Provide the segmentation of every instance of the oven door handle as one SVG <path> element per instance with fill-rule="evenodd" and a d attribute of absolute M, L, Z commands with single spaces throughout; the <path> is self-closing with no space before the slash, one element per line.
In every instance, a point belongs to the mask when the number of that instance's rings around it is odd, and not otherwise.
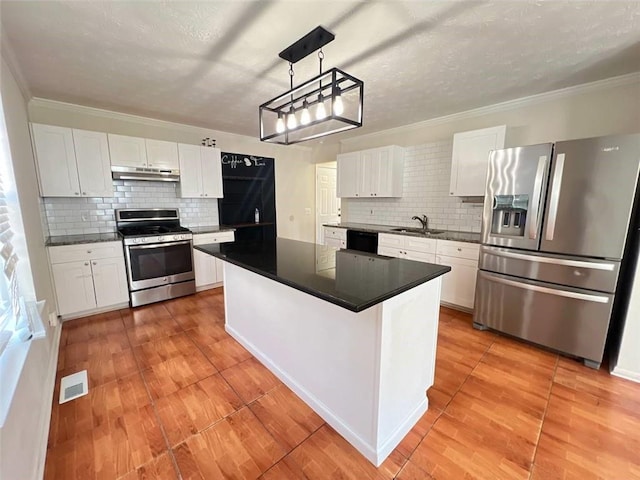
<path fill-rule="evenodd" d="M 163 247 L 187 244 L 191 244 L 193 240 L 185 240 L 187 241 L 182 241 L 162 243 L 157 243 L 145 245 L 128 245 L 129 250 L 146 249 Z"/>

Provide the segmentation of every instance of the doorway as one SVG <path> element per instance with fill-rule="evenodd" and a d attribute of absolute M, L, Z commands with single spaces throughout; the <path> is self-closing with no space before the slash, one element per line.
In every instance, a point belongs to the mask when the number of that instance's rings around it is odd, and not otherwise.
<path fill-rule="evenodd" d="M 329 223 L 336 223 L 340 222 L 341 210 L 340 198 L 337 197 L 337 166 L 336 162 L 330 162 L 316 165 L 316 243 L 323 244 L 324 242 L 322 225 Z"/>

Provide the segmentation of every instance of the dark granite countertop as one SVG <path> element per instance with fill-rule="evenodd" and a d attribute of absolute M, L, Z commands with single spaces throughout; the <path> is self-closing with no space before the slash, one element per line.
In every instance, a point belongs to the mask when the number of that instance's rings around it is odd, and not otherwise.
<path fill-rule="evenodd" d="M 117 232 L 108 232 L 110 233 L 90 234 L 64 235 L 58 236 L 52 236 L 48 237 L 45 243 L 45 246 L 61 246 L 88 243 L 94 243 L 115 241 L 119 241 L 120 238 Z"/>
<path fill-rule="evenodd" d="M 426 234 L 417 232 L 397 231 L 392 231 L 403 227 L 383 225 L 344 222 L 339 224 L 326 224 L 322 226 L 341 228 L 367 232 L 384 233 L 435 239 L 457 241 L 471 243 L 480 243 L 480 233 L 471 232 L 449 231 L 440 231 L 443 233 L 431 234 Z M 413 229 L 414 227 L 405 227 Z"/>
<path fill-rule="evenodd" d="M 235 228 L 223 226 L 204 226 L 186 227 L 195 234 L 201 234 L 216 233 L 228 231 L 235 231 Z"/>
<path fill-rule="evenodd" d="M 438 277 L 450 271 L 450 267 L 381 256 L 350 250 L 342 250 L 327 246 L 281 238 L 277 238 L 274 242 L 251 244 L 236 243 L 199 245 L 194 248 L 268 278 L 355 312 L 359 312 L 395 296 L 414 287 Z"/>

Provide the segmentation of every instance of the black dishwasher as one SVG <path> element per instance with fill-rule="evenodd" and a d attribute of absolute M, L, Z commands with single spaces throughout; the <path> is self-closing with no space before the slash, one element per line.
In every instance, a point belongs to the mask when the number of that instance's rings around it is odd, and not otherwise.
<path fill-rule="evenodd" d="M 377 253 L 378 243 L 378 233 L 347 230 L 347 249 L 349 249 L 373 253 Z"/>

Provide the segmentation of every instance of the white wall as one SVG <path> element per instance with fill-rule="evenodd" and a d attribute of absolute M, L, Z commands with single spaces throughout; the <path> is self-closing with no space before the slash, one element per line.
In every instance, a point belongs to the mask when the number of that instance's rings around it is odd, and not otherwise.
<path fill-rule="evenodd" d="M 46 327 L 46 337 L 32 341 L 5 424 L 0 431 L 0 479 L 33 479 L 41 477 L 44 463 L 52 394 L 53 380 L 55 376 L 57 345 L 60 330 Z M 1 92 L 18 196 L 23 222 L 24 235 L 29 261 L 35 295 L 40 300 L 46 300 L 49 312 L 55 310 L 54 296 L 50 279 L 42 226 L 40 219 L 40 208 L 35 169 L 28 128 L 26 102 L 11 71 L 3 58 L 1 72 Z"/>
<path fill-rule="evenodd" d="M 403 146 L 418 145 L 433 141 L 452 140 L 453 133 L 507 124 L 506 147 L 519 146 L 570 139 L 621 133 L 636 133 L 640 131 L 640 74 L 633 74 L 564 90 L 474 110 L 359 137 L 350 138 L 342 141 L 342 152 L 346 152 L 392 144 Z"/>
<path fill-rule="evenodd" d="M 622 335 L 621 345 L 618 354 L 617 363 L 613 369 L 612 373 L 630 379 L 640 382 L 640 277 L 640 260 L 637 265 L 632 291 L 625 324 Z"/>
<path fill-rule="evenodd" d="M 408 148 L 410 173 L 411 179 L 405 179 L 406 194 L 400 199 L 343 199 L 342 206 L 343 221 L 409 226 L 412 216 L 426 214 L 434 220 L 431 227 L 452 230 L 480 231 L 480 205 L 464 204 L 460 198 L 452 198 L 447 194 L 451 165 L 451 153 L 446 164 L 429 154 L 416 158 L 414 152 L 452 143 L 453 133 L 507 124 L 506 147 L 612 134 L 640 132 L 640 73 L 527 98 L 375 133 L 346 139 L 341 142 L 341 153 L 388 145 L 400 145 Z M 312 157 L 321 159 L 331 155 L 333 151 L 329 145 L 318 145 Z M 415 192 L 414 185 L 418 185 L 424 190 Z"/>
<path fill-rule="evenodd" d="M 33 99 L 29 104 L 29 117 L 32 122 L 63 126 L 186 143 L 199 144 L 204 137 L 217 139 L 217 145 L 222 151 L 248 154 L 275 158 L 276 207 L 278 236 L 309 241 L 314 239 L 315 219 L 313 212 L 315 200 L 315 176 L 311 149 L 307 147 L 274 145 L 260 142 L 258 138 L 236 135 L 204 128 L 167 122 L 86 107 L 39 99 Z M 306 208 L 310 208 L 310 213 L 306 214 Z M 257 118 L 247 120 L 257 122 Z"/>

